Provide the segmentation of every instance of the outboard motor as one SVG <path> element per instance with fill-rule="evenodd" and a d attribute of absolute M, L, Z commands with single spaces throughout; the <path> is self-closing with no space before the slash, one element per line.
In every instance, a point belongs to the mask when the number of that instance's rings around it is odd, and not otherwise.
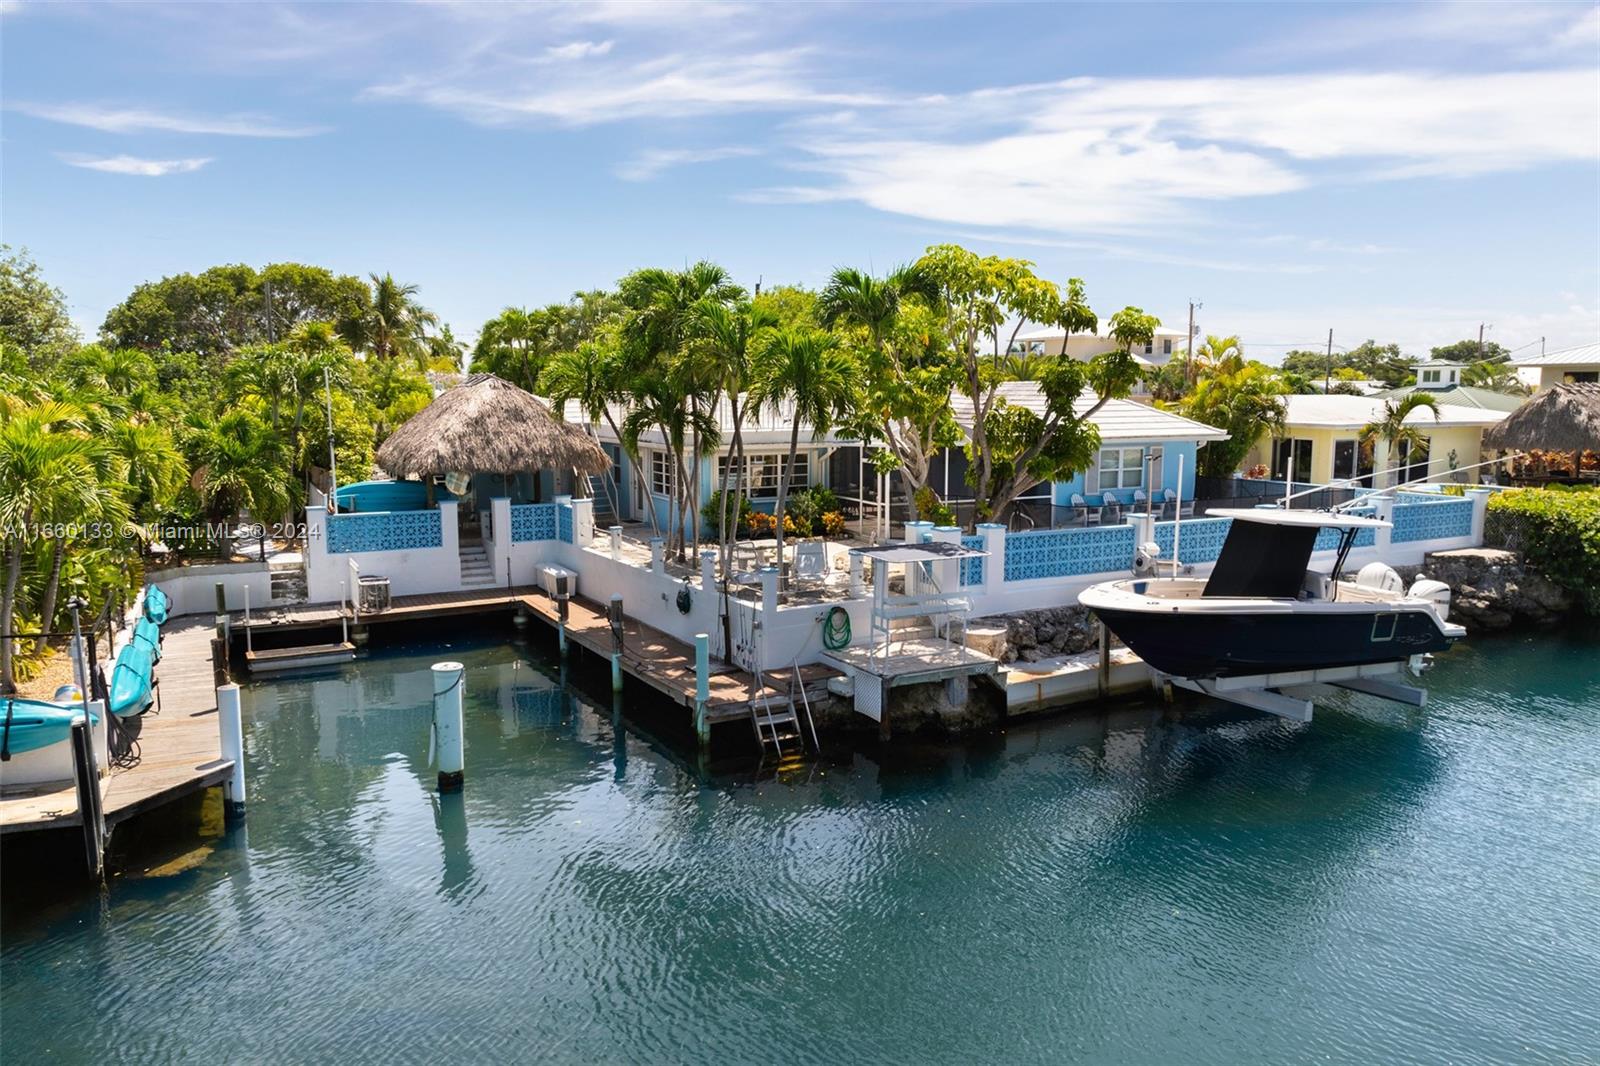
<path fill-rule="evenodd" d="M 1403 581 L 1395 570 L 1383 562 L 1373 562 L 1364 566 L 1358 571 L 1355 584 L 1363 587 L 1391 593 L 1402 593 L 1405 587 Z"/>
<path fill-rule="evenodd" d="M 1135 552 L 1133 570 L 1135 577 L 1155 577 L 1157 572 L 1157 565 L 1160 560 L 1160 546 L 1155 542 L 1151 541 L 1140 544 Z"/>
<path fill-rule="evenodd" d="M 1452 589 L 1446 584 L 1437 580 L 1418 578 L 1411 586 L 1407 593 L 1410 598 L 1427 600 L 1433 605 L 1441 621 L 1447 621 Z"/>

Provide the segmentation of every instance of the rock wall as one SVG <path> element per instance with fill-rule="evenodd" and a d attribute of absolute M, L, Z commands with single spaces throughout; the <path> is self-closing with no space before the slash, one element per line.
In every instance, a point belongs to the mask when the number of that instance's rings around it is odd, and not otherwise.
<path fill-rule="evenodd" d="M 1575 596 L 1524 564 L 1517 552 L 1491 548 L 1476 548 L 1430 553 L 1420 568 L 1404 568 L 1451 586 L 1450 619 L 1472 630 L 1504 629 L 1514 624 L 1551 624 L 1576 608 Z M 1409 583 L 1410 574 L 1402 573 Z"/>
<path fill-rule="evenodd" d="M 1007 663 L 1015 661 L 1034 662 L 1057 656 L 1082 652 L 1098 646 L 1098 623 L 1085 607 L 1050 608 L 974 619 L 968 625 L 968 645 Z"/>

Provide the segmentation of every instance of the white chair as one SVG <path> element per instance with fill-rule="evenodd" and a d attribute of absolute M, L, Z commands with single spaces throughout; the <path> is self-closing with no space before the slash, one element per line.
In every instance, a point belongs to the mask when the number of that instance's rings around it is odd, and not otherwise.
<path fill-rule="evenodd" d="M 1121 503 L 1111 491 L 1104 491 L 1102 495 L 1102 505 L 1100 515 L 1100 525 L 1118 525 L 1122 524 Z"/>
<path fill-rule="evenodd" d="M 1084 495 L 1077 493 L 1073 493 L 1070 498 L 1072 507 L 1076 509 L 1081 519 L 1081 524 L 1085 527 L 1098 524 L 1100 519 L 1099 509 L 1093 509 L 1088 505 Z"/>
<path fill-rule="evenodd" d="M 1133 493 L 1133 505 L 1136 510 L 1148 511 L 1148 498 L 1143 489 L 1135 489 Z"/>
<path fill-rule="evenodd" d="M 795 548 L 792 573 L 794 580 L 798 583 L 824 580 L 828 575 L 828 569 L 825 545 L 820 541 L 809 540 L 799 542 Z"/>

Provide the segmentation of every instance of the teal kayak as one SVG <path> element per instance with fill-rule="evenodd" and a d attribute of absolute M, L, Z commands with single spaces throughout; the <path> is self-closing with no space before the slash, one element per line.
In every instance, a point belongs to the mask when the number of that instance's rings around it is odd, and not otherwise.
<path fill-rule="evenodd" d="M 41 749 L 69 740 L 71 723 L 82 718 L 82 707 L 70 707 L 44 701 L 5 697 L 0 700 L 0 759 L 9 760 L 11 756 Z"/>
<path fill-rule="evenodd" d="M 159 662 L 161 657 L 159 625 L 148 618 L 141 618 L 134 627 L 132 642 L 146 650 L 154 662 Z"/>
<path fill-rule="evenodd" d="M 135 643 L 129 643 L 120 653 L 113 668 L 110 684 L 110 711 L 119 717 L 130 717 L 142 713 L 151 703 L 153 663 L 149 651 Z"/>
<path fill-rule="evenodd" d="M 159 625 L 164 624 L 168 620 L 170 609 L 170 598 L 157 586 L 151 585 L 146 588 L 144 603 L 145 617 Z"/>

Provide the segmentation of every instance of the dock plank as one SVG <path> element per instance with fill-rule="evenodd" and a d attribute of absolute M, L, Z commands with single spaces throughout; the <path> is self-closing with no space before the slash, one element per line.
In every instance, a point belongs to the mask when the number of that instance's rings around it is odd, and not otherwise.
<path fill-rule="evenodd" d="M 159 683 L 160 713 L 146 713 L 140 720 L 139 763 L 127 769 L 114 769 L 102 781 L 103 808 L 108 826 L 190 793 L 219 783 L 231 773 L 233 762 L 222 757 L 211 658 L 212 626 L 202 621 L 177 621 L 164 633 L 162 658 L 154 673 Z M 0 795 L 0 834 L 80 825 L 75 788 L 69 783 L 64 789 Z"/>

